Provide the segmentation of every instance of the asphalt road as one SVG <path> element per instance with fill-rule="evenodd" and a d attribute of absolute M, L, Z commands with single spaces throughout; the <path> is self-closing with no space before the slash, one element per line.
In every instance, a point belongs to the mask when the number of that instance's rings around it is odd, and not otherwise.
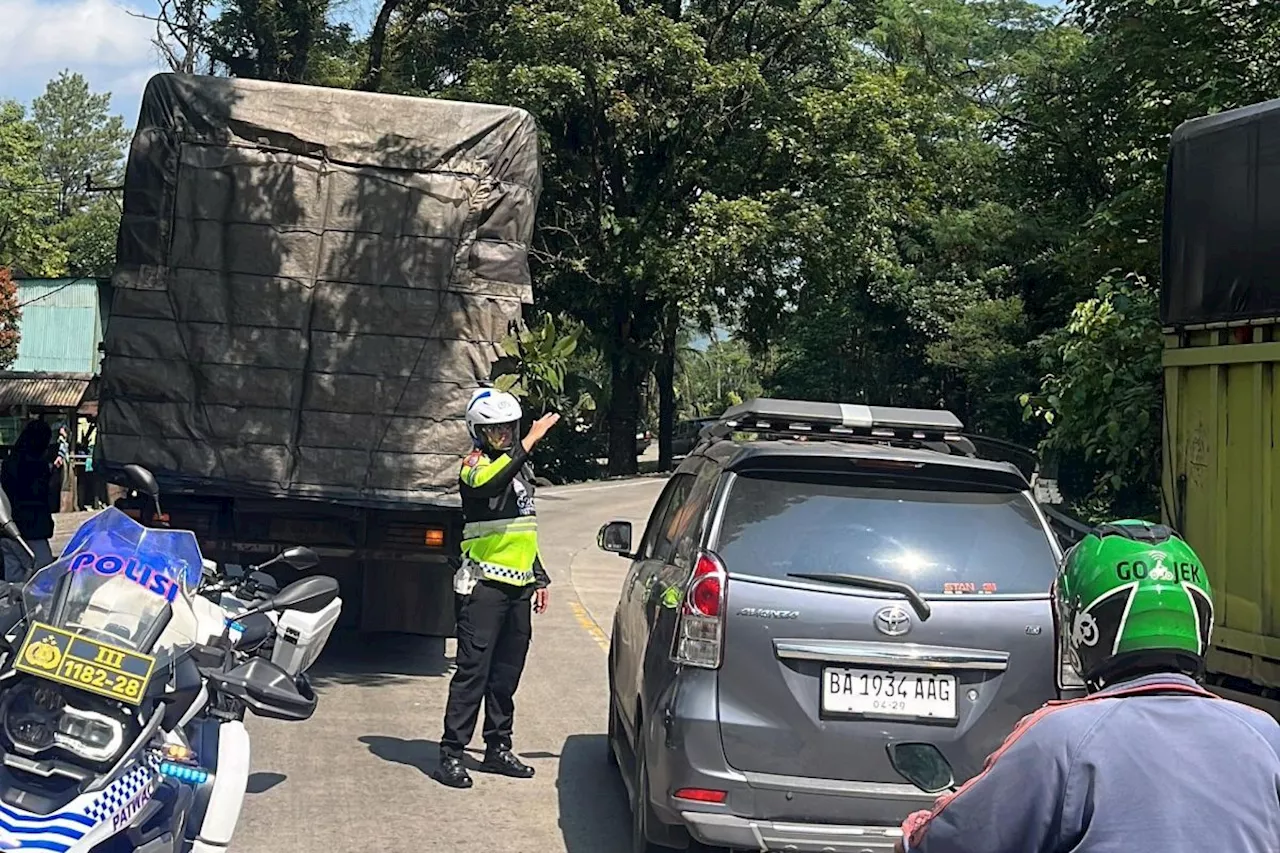
<path fill-rule="evenodd" d="M 618 853 L 626 849 L 629 815 L 622 785 L 605 760 L 606 683 L 605 664 L 606 634 L 627 562 L 596 550 L 594 537 L 600 524 L 613 519 L 634 521 L 637 538 L 663 483 L 655 478 L 538 491 L 538 505 L 543 549 L 553 581 L 550 611 L 535 618 L 533 645 L 517 700 L 515 750 L 538 771 L 533 780 L 513 780 L 474 773 L 477 785 L 468 791 L 447 790 L 429 777 L 438 759 L 438 740 L 452 662 L 453 643 L 398 636 L 337 636 L 313 671 L 321 699 L 313 720 L 292 724 L 252 718 L 253 755 L 250 791 L 233 844 L 233 853 L 314 853 L 318 851 L 505 853 Z M 478 728 L 474 754 L 482 755 Z"/>

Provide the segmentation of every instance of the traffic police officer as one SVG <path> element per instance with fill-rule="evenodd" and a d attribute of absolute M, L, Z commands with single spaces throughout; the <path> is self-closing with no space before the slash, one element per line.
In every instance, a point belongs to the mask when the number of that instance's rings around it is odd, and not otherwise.
<path fill-rule="evenodd" d="M 547 607 L 549 580 L 540 560 L 532 478 L 527 456 L 560 418 L 554 413 L 538 419 L 522 441 L 516 441 L 522 410 L 514 396 L 494 389 L 479 389 L 472 397 L 466 413 L 466 424 L 476 446 L 461 465 L 460 487 L 465 523 L 462 547 L 463 563 L 455 578 L 455 592 L 459 594 L 456 661 L 445 713 L 438 781 L 453 788 L 469 788 L 473 782 L 463 762 L 464 750 L 473 735 L 482 700 L 485 707 L 485 771 L 518 778 L 531 778 L 535 772 L 512 752 L 514 700 L 531 638 L 531 609 L 540 613 Z"/>

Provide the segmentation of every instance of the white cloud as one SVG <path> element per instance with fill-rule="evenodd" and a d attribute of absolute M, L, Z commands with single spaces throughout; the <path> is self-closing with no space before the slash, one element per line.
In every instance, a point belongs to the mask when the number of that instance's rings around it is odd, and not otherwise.
<path fill-rule="evenodd" d="M 42 64 L 75 62 L 93 65 L 126 66 L 149 60 L 153 52 L 150 41 L 153 31 L 153 23 L 130 15 L 128 8 L 108 0 L 71 0 L 67 2 L 39 2 L 35 0 L 0 0 L 0 21 L 5 21 L 0 33 L 0 50 L 6 56 L 21 57 L 23 62 Z"/>
<path fill-rule="evenodd" d="M 154 2 L 143 0 L 126 5 L 110 0 L 0 0 L 0 56 L 11 57 L 0 80 L 0 99 L 12 98 L 26 103 L 43 90 L 45 83 L 64 68 L 84 75 L 95 91 L 112 91 L 114 110 L 123 114 L 127 123 L 134 121 L 142 88 L 149 76 L 161 68 L 152 42 L 154 23 L 128 14 L 139 11 L 154 12 Z"/>

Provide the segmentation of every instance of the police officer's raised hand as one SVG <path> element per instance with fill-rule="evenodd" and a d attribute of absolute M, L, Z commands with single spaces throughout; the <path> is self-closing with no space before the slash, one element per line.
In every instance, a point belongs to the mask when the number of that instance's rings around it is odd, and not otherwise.
<path fill-rule="evenodd" d="M 549 413 L 536 420 L 523 440 L 522 444 L 526 452 L 530 452 L 533 448 L 560 420 L 560 415 L 555 413 Z"/>

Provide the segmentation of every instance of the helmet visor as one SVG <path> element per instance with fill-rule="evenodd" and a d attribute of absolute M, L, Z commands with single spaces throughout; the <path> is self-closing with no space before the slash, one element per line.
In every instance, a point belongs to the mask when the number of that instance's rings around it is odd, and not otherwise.
<path fill-rule="evenodd" d="M 478 425 L 477 431 L 482 441 L 487 448 L 498 451 L 507 451 L 513 446 L 515 437 L 516 425 L 515 421 L 506 423 Z"/>

